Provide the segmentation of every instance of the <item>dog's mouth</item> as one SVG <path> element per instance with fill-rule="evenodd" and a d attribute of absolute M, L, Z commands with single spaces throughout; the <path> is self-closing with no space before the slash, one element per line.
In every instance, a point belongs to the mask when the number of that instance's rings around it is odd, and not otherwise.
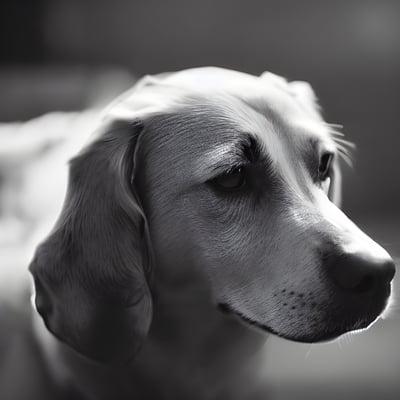
<path fill-rule="evenodd" d="M 234 310 L 231 306 L 226 303 L 218 303 L 218 307 L 220 311 L 224 314 L 233 316 L 234 317 L 247 326 L 253 327 L 264 332 L 273 334 L 279 336 L 280 336 L 279 332 L 277 332 L 273 329 L 266 325 L 258 322 L 247 317 L 238 311 Z"/>
<path fill-rule="evenodd" d="M 313 324 L 310 329 L 300 330 L 296 331 L 291 327 L 287 329 L 288 333 L 284 331 L 275 329 L 268 325 L 259 322 L 248 317 L 242 313 L 236 310 L 230 305 L 226 303 L 219 303 L 218 307 L 221 312 L 236 319 L 241 323 L 252 329 L 271 334 L 287 340 L 303 343 L 319 343 L 329 341 L 336 339 L 340 336 L 353 331 L 360 331 L 370 327 L 378 318 L 381 312 L 378 312 L 361 317 L 356 318 L 352 317 L 344 317 L 341 319 L 335 318 L 325 321 L 321 320 L 318 324 Z"/>

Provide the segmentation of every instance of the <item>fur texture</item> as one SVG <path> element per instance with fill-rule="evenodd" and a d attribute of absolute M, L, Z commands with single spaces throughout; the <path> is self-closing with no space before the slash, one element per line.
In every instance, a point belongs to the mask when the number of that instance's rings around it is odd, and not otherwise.
<path fill-rule="evenodd" d="M 30 268 L 35 284 L 35 303 L 48 331 L 57 338 L 57 362 L 68 366 L 65 381 L 89 398 L 155 398 L 159 399 L 244 397 L 256 393 L 254 352 L 262 346 L 268 331 L 292 340 L 314 342 L 331 339 L 351 330 L 365 328 L 375 320 L 386 305 L 395 266 L 386 251 L 357 228 L 338 208 L 340 179 L 338 160 L 340 150 L 345 153 L 345 144 L 322 119 L 312 89 L 305 83 L 290 83 L 268 72 L 259 77 L 215 68 L 202 68 L 144 79 L 109 107 L 93 140 L 71 161 L 68 193 L 59 220 L 48 238 L 38 249 Z M 322 177 L 323 161 L 328 159 L 327 175 Z M 238 389 L 247 380 L 245 394 Z"/>

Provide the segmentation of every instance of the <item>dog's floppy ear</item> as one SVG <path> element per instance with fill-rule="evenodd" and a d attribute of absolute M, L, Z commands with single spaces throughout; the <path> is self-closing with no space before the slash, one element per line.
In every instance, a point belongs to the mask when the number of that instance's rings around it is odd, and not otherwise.
<path fill-rule="evenodd" d="M 289 82 L 284 78 L 280 76 L 267 71 L 265 71 L 260 75 L 261 79 L 268 79 L 274 83 L 278 87 L 282 89 L 290 92 L 292 96 L 294 96 L 301 105 L 305 111 L 312 115 L 318 119 L 322 118 L 321 117 L 320 112 L 320 108 L 314 91 L 309 83 L 304 81 L 293 81 Z"/>
<path fill-rule="evenodd" d="M 317 97 L 312 87 L 308 82 L 302 81 L 291 81 L 289 85 L 291 92 L 298 101 L 309 114 L 311 114 L 318 119 L 321 118 L 321 110 L 318 101 Z"/>
<path fill-rule="evenodd" d="M 135 165 L 135 155 L 138 150 L 142 128 L 140 123 L 114 122 L 101 129 L 99 136 L 75 158 L 71 161 L 68 189 L 62 212 L 50 236 L 38 248 L 29 269 L 33 276 L 35 287 L 35 304 L 47 327 L 55 336 L 82 354 L 96 360 L 106 362 L 120 362 L 133 357 L 140 347 L 147 334 L 152 318 L 152 302 L 149 284 L 151 269 L 151 251 L 148 236 L 147 222 L 134 187 Z"/>

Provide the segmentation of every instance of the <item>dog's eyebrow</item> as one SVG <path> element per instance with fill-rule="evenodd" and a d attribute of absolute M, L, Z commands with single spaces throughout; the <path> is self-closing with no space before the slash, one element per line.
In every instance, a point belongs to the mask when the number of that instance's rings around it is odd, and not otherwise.
<path fill-rule="evenodd" d="M 318 155 L 320 151 L 320 149 L 324 149 L 333 153 L 337 152 L 336 146 L 332 143 L 327 142 L 326 140 L 322 140 L 321 138 L 315 138 L 313 137 L 308 139 L 308 149 L 307 147 L 308 156 L 314 158 L 315 158 L 316 153 Z"/>
<path fill-rule="evenodd" d="M 234 141 L 215 145 L 212 150 L 203 155 L 201 159 L 196 161 L 196 173 L 203 178 L 205 176 L 218 174 L 249 163 L 256 161 L 261 152 L 261 146 L 254 136 L 247 133 L 239 135 L 241 136 Z"/>

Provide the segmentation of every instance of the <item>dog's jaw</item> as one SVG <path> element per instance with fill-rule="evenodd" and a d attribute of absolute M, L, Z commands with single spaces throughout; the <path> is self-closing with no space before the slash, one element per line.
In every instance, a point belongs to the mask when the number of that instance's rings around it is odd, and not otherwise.
<path fill-rule="evenodd" d="M 370 305 L 367 313 L 360 311 L 355 304 L 354 308 L 346 305 L 347 297 L 342 298 L 344 303 L 340 307 L 336 304 L 322 304 L 315 301 L 311 292 L 311 303 L 300 294 L 301 297 L 295 295 L 295 291 L 290 291 L 291 303 L 287 304 L 288 300 L 284 298 L 284 306 L 280 313 L 285 314 L 285 309 L 290 308 L 295 312 L 299 307 L 301 310 L 297 319 L 303 320 L 300 325 L 310 327 L 310 329 L 292 329 L 288 330 L 285 326 L 280 326 L 274 327 L 273 323 L 263 323 L 254 318 L 250 318 L 244 313 L 235 308 L 235 306 L 227 303 L 219 303 L 218 307 L 221 312 L 234 318 L 250 329 L 254 329 L 258 331 L 274 335 L 292 341 L 304 343 L 319 343 L 334 340 L 343 335 L 350 332 L 355 332 L 359 333 L 372 326 L 381 316 L 385 314 L 389 306 L 391 299 L 391 284 L 382 290 L 381 300 Z M 308 313 L 303 310 L 308 303 L 311 307 Z M 296 319 L 295 327 L 300 324 Z M 291 304 L 296 304 L 297 306 L 291 306 Z"/>

